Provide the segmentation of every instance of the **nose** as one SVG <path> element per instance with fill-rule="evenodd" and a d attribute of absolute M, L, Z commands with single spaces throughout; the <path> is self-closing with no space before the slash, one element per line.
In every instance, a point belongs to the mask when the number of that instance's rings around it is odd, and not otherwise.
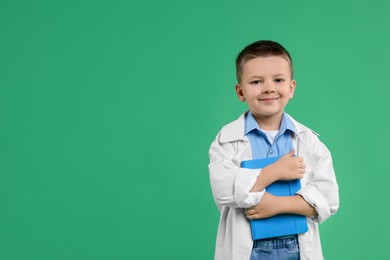
<path fill-rule="evenodd" d="M 263 85 L 262 93 L 268 94 L 270 93 L 274 93 L 275 91 L 275 85 L 272 83 L 267 83 Z"/>

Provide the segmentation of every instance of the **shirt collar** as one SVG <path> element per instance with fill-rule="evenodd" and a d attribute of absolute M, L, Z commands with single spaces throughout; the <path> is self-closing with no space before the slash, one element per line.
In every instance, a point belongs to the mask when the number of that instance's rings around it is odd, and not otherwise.
<path fill-rule="evenodd" d="M 278 135 L 284 134 L 287 130 L 291 130 L 289 131 L 296 133 L 296 130 L 294 125 L 290 118 L 288 117 L 286 113 L 283 113 L 282 118 L 282 119 Z M 260 127 L 259 127 L 257 122 L 251 112 L 249 112 L 245 118 L 245 135 L 246 135 L 253 130 L 257 129 L 255 130 L 261 131 Z"/>

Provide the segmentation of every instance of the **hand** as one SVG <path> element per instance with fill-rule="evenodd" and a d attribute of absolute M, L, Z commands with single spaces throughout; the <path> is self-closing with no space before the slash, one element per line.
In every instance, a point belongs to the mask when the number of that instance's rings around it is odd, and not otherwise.
<path fill-rule="evenodd" d="M 294 156 L 296 150 L 292 150 L 292 151 L 282 157 L 273 164 L 266 166 L 271 168 L 270 170 L 276 174 L 278 180 L 283 180 L 288 181 L 286 180 L 302 179 L 304 175 L 305 171 L 306 165 L 303 158 L 298 156 Z"/>
<path fill-rule="evenodd" d="M 289 180 L 302 179 L 304 175 L 306 166 L 302 157 L 294 156 L 296 150 L 294 150 L 289 153 L 285 155 L 278 160 L 274 163 L 267 166 L 262 169 L 261 174 L 257 178 L 255 183 L 250 191 L 255 192 L 261 191 L 274 182 L 280 180 L 288 181 Z"/>
<path fill-rule="evenodd" d="M 271 217 L 280 213 L 277 209 L 278 203 L 275 201 L 279 198 L 267 192 L 266 191 L 259 203 L 255 206 L 251 208 L 245 210 L 245 211 L 247 218 L 252 219 L 258 219 Z"/>

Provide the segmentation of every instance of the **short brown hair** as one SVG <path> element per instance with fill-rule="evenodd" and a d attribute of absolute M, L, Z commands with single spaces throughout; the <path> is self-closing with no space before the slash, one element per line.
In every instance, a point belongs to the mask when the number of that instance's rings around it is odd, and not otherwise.
<path fill-rule="evenodd" d="M 260 40 L 249 45 L 244 48 L 239 54 L 236 59 L 236 73 L 237 81 L 240 82 L 242 74 L 243 67 L 247 61 L 260 57 L 278 56 L 282 56 L 289 62 L 290 66 L 291 73 L 291 77 L 293 77 L 293 65 L 291 57 L 289 53 L 283 46 L 276 42 L 268 40 Z"/>

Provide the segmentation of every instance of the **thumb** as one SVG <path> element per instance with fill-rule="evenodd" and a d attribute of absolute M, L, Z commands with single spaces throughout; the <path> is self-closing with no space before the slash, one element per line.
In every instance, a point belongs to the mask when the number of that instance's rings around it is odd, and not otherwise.
<path fill-rule="evenodd" d="M 293 150 L 286 154 L 285 156 L 288 157 L 294 157 L 295 155 L 295 149 L 293 149 Z"/>

